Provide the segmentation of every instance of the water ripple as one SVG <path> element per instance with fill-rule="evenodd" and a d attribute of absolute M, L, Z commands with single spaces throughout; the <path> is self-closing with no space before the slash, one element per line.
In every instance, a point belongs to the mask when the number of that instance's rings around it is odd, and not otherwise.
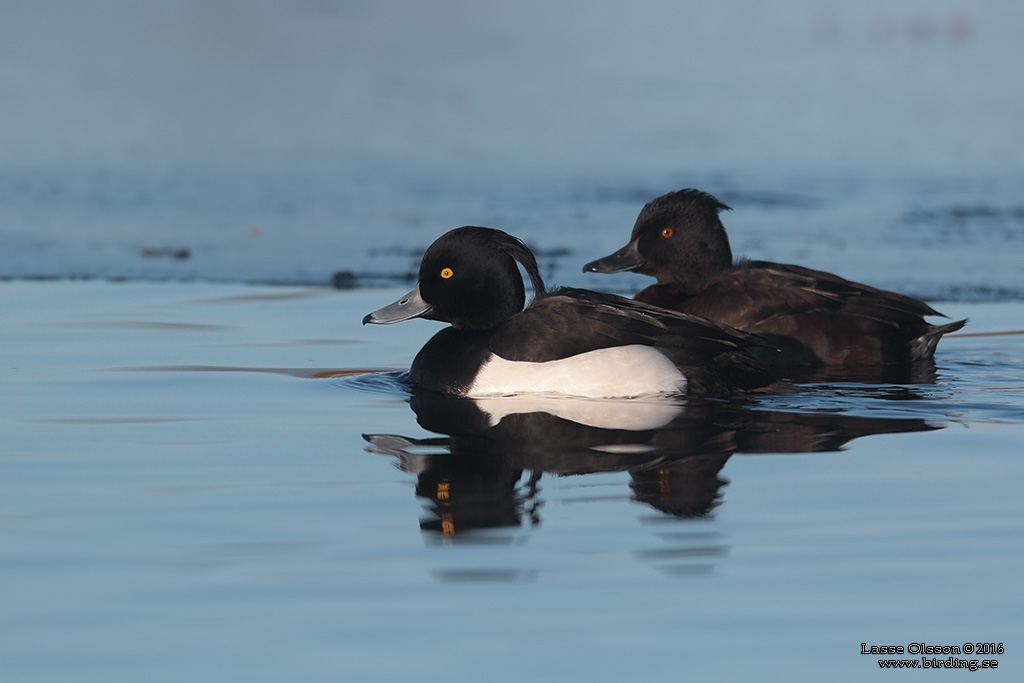
<path fill-rule="evenodd" d="M 344 388 L 364 393 L 383 394 L 404 398 L 408 397 L 410 393 L 410 387 L 407 371 L 389 371 L 367 370 L 362 373 L 332 378 L 333 383 Z"/>

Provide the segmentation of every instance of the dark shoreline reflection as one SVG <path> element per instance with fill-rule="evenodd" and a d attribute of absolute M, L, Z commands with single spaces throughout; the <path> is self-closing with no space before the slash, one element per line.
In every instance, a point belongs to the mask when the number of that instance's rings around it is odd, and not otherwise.
<path fill-rule="evenodd" d="M 424 499 L 427 514 L 420 528 L 444 541 L 503 542 L 496 536 L 469 533 L 478 530 L 540 525 L 542 502 L 537 485 L 545 473 L 558 476 L 621 471 L 629 472 L 631 497 L 670 518 L 703 518 L 720 503 L 722 487 L 728 482 L 719 473 L 733 453 L 807 453 L 836 451 L 855 438 L 876 434 L 928 431 L 942 428 L 923 419 L 865 417 L 829 412 L 791 412 L 763 410 L 750 400 L 722 400 L 699 398 L 651 400 L 597 400 L 560 397 L 544 398 L 511 397 L 488 399 L 460 399 L 420 393 L 409 400 L 421 427 L 443 436 L 421 439 L 385 434 L 363 435 L 375 452 L 396 456 L 399 468 L 417 476 L 416 495 Z"/>

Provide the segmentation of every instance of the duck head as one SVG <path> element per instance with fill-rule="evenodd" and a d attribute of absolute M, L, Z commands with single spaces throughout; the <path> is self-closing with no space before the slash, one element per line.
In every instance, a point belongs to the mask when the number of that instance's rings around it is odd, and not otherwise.
<path fill-rule="evenodd" d="M 628 244 L 613 254 L 586 264 L 583 272 L 610 273 L 630 271 L 656 277 L 660 285 L 669 285 L 688 293 L 700 291 L 713 274 L 732 266 L 732 255 L 727 236 L 718 214 L 729 207 L 710 194 L 692 189 L 686 189 L 661 196 L 645 205 L 637 219 Z"/>
<path fill-rule="evenodd" d="M 450 231 L 436 240 L 426 251 L 421 261 L 417 286 L 397 301 L 364 317 L 363 324 L 389 324 L 418 317 L 447 322 L 457 329 L 472 330 L 486 330 L 495 328 L 516 313 L 522 311 L 525 303 L 524 283 L 517 264 L 521 264 L 531 279 L 536 297 L 544 294 L 544 287 L 535 258 L 522 241 L 502 231 L 485 227 L 465 226 Z"/>

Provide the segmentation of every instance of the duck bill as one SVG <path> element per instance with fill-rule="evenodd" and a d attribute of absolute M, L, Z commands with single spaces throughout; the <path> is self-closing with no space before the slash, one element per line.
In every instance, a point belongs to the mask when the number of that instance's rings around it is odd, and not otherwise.
<path fill-rule="evenodd" d="M 589 272 L 609 274 L 636 270 L 644 265 L 645 261 L 638 251 L 637 241 L 633 240 L 624 247 L 613 254 L 586 264 L 583 268 L 583 272 Z"/>
<path fill-rule="evenodd" d="M 422 299 L 418 283 L 415 288 L 397 301 L 365 316 L 362 320 L 363 324 L 391 324 L 427 315 L 434 309 Z"/>

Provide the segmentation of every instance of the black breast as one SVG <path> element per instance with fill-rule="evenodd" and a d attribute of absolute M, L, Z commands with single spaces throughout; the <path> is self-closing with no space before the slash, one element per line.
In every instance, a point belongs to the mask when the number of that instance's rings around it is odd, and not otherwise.
<path fill-rule="evenodd" d="M 449 327 L 440 331 L 429 340 L 415 357 L 410 369 L 410 379 L 415 386 L 435 392 L 451 395 L 464 395 L 476 376 L 480 368 L 491 354 L 488 344 L 489 332 L 465 331 Z"/>

